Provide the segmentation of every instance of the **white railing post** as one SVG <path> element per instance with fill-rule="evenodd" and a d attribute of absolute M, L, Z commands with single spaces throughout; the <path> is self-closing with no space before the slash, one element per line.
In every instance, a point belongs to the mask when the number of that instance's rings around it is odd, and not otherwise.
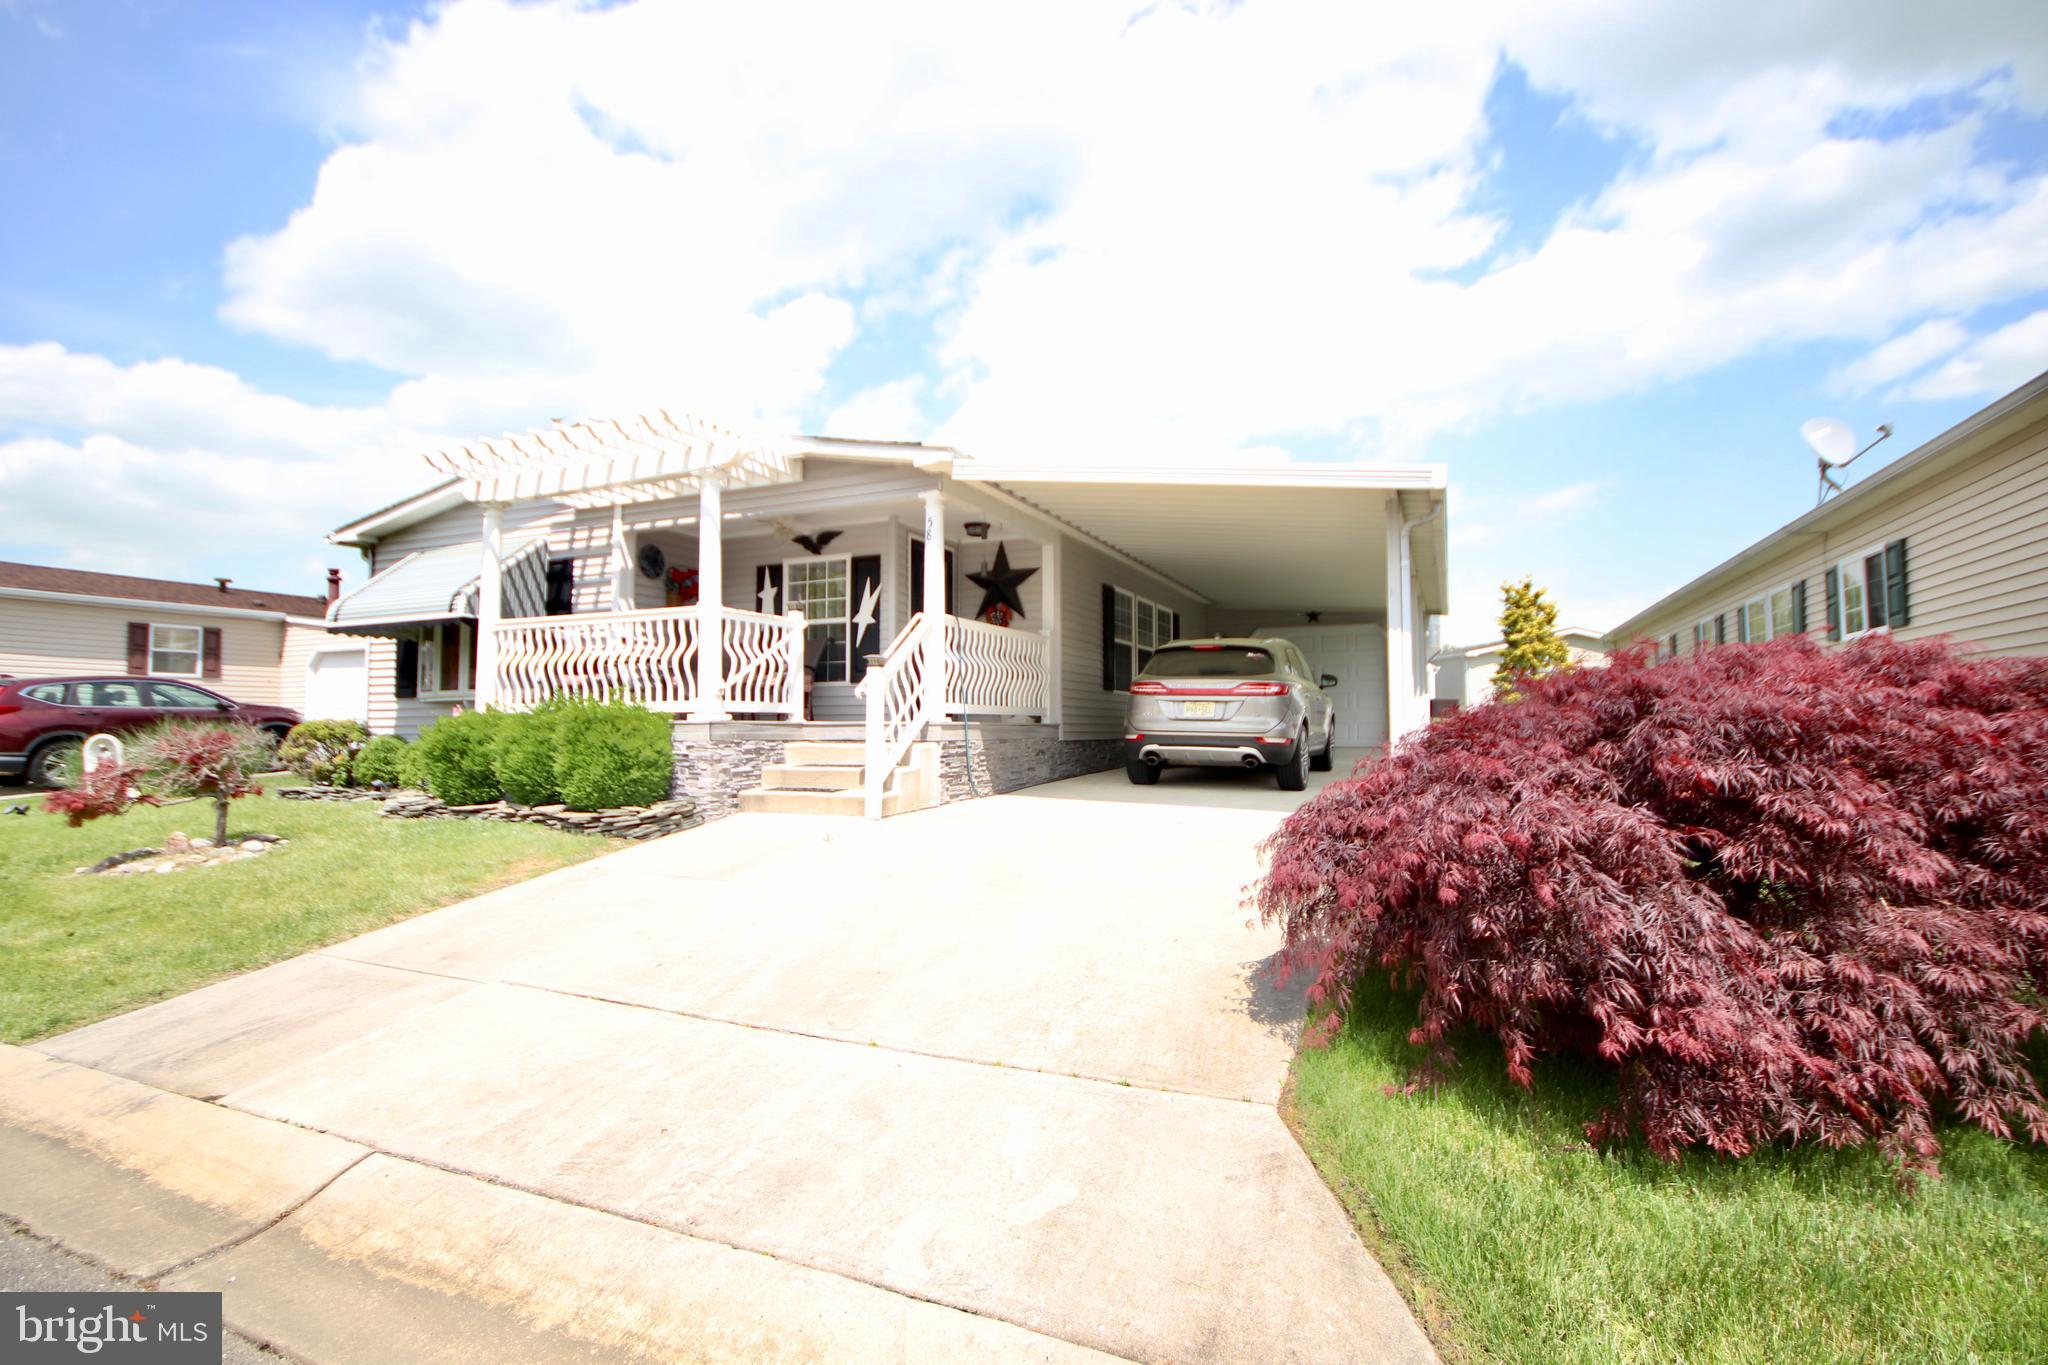
<path fill-rule="evenodd" d="M 485 503 L 482 508 L 481 558 L 478 583 L 476 676 L 473 681 L 473 699 L 476 710 L 488 709 L 498 703 L 499 628 L 502 612 L 502 528 L 503 503 Z"/>
<path fill-rule="evenodd" d="M 724 636 L 722 566 L 722 488 L 716 476 L 706 476 L 699 489 L 698 544 L 699 591 L 698 684 L 696 719 L 709 722 L 730 719 L 725 704 L 723 674 Z"/>
<path fill-rule="evenodd" d="M 788 625 L 788 637 L 786 642 L 788 666 L 788 700 L 790 707 L 790 718 L 797 721 L 805 720 L 803 671 L 806 661 L 806 620 L 801 610 L 790 610 L 784 615 Z"/>
<path fill-rule="evenodd" d="M 922 717 L 927 724 L 937 724 L 945 718 L 946 690 L 946 626 L 949 614 L 946 608 L 948 581 L 946 577 L 944 495 L 939 488 L 921 493 L 924 515 L 923 563 L 925 643 L 921 680 L 923 687 Z"/>

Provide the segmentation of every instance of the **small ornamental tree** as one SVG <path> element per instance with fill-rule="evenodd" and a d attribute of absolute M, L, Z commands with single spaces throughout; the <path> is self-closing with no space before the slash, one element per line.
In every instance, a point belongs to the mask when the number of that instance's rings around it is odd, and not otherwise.
<path fill-rule="evenodd" d="M 1543 589 L 1536 587 L 1528 576 L 1519 583 L 1502 584 L 1503 604 L 1500 622 L 1504 647 L 1502 657 L 1491 678 L 1495 695 L 1503 700 L 1518 696 L 1523 682 L 1549 674 L 1569 662 L 1569 652 L 1563 639 L 1556 633 L 1557 609 Z"/>
<path fill-rule="evenodd" d="M 270 737 L 248 725 L 173 719 L 149 728 L 127 740 L 124 765 L 104 765 L 48 799 L 47 808 L 66 814 L 74 828 L 86 820 L 123 812 L 132 802 L 159 805 L 171 799 L 207 799 L 215 802 L 215 843 L 225 843 L 230 801 L 263 791 L 254 779 L 268 768 L 274 752 Z"/>
<path fill-rule="evenodd" d="M 1284 925 L 1289 958 L 1314 968 L 1319 1032 L 1335 1026 L 1354 982 L 1379 972 L 1421 991 L 1412 1042 L 1427 1049 L 1416 1084 L 1450 1067 L 1461 1029 L 1497 1035 L 1511 1079 L 1527 1087 L 1538 1055 L 1578 1054 L 1612 1070 L 1617 1099 L 1588 1131 L 1603 1144 L 1637 1134 L 1666 1159 L 1694 1145 L 1737 1156 L 1769 1143 L 1879 1144 L 1912 1171 L 1935 1169 L 1937 1120 L 1968 1122 L 2000 1137 L 2048 1141 L 2048 1109 L 2029 1055 L 2048 1019 L 2048 660 L 1964 658 L 1941 642 L 1899 644 L 1881 636 L 1828 652 L 1802 638 L 1718 649 L 1653 668 L 1642 650 L 1528 682 L 1521 702 L 1451 716 L 1292 814 L 1269 843 L 1270 870 L 1255 892 L 1263 915 Z"/>

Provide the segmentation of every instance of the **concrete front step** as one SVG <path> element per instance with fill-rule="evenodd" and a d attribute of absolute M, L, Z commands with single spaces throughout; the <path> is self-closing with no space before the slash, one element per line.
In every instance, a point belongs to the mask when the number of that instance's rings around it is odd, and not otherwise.
<path fill-rule="evenodd" d="M 791 765 L 810 766 L 828 766 L 851 765 L 857 768 L 864 764 L 864 747 L 862 743 L 850 741 L 805 741 L 788 741 L 784 746 L 784 762 Z"/>
<path fill-rule="evenodd" d="M 859 790 L 823 790 L 773 789 L 764 787 L 742 791 L 738 797 L 738 809 L 743 812 L 859 816 L 864 815 L 864 793 Z M 900 793 L 892 793 L 884 797 L 882 813 L 885 817 L 899 813 L 907 808 Z"/>
<path fill-rule="evenodd" d="M 862 787 L 864 768 L 858 765 L 813 765 L 779 764 L 765 767 L 761 775 L 763 788 L 772 789 L 857 790 Z"/>

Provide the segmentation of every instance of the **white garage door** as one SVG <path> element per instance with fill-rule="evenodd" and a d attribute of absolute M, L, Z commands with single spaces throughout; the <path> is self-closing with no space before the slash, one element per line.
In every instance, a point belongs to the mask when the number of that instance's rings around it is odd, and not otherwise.
<path fill-rule="evenodd" d="M 303 714 L 310 719 L 351 719 L 368 722 L 367 653 L 364 649 L 323 650 L 308 657 Z"/>
<path fill-rule="evenodd" d="M 1254 633 L 1263 636 L 1277 636 L 1290 640 L 1300 649 L 1314 673 L 1335 675 L 1340 682 L 1328 691 L 1335 705 L 1338 745 L 1345 747 L 1379 747 L 1387 741 L 1385 629 L 1376 625 L 1315 625 L 1270 626 Z"/>

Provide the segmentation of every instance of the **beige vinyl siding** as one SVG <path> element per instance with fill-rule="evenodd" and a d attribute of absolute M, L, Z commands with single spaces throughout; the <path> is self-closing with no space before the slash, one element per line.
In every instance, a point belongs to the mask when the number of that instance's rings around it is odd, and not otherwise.
<path fill-rule="evenodd" d="M 1946 634 L 1973 647 L 1997 654 L 2048 654 L 2048 423 L 2038 423 L 1947 471 L 1806 536 L 1806 544 L 1784 548 L 1713 589 L 1667 605 L 1641 633 L 1659 643 L 1678 632 L 1682 649 L 1689 649 L 1693 622 L 1728 612 L 1730 641 L 1736 638 L 1733 613 L 1738 604 L 1795 580 L 1806 582 L 1808 631 L 1826 639 L 1826 568 L 1902 537 L 1906 541 L 1909 623 L 1893 630 L 1903 640 Z"/>
<path fill-rule="evenodd" d="M 1180 614 L 1182 635 L 1207 634 L 1207 616 L 1203 606 L 1181 589 L 1110 556 L 1091 543 L 1067 535 L 1060 543 L 1059 579 L 1061 602 L 1063 706 L 1061 732 L 1062 739 L 1107 739 L 1122 736 L 1126 694 L 1102 687 L 1102 588 L 1105 583 L 1137 593 Z"/>
<path fill-rule="evenodd" d="M 284 628 L 283 619 L 219 616 L 188 610 L 168 610 L 141 603 L 129 606 L 109 606 L 87 603 L 0 598 L 0 673 L 29 677 L 93 673 L 124 675 L 127 670 L 127 627 L 137 621 L 160 625 L 219 629 L 222 634 L 222 676 L 192 680 L 239 701 L 276 704 L 285 700 L 279 667 Z"/>

